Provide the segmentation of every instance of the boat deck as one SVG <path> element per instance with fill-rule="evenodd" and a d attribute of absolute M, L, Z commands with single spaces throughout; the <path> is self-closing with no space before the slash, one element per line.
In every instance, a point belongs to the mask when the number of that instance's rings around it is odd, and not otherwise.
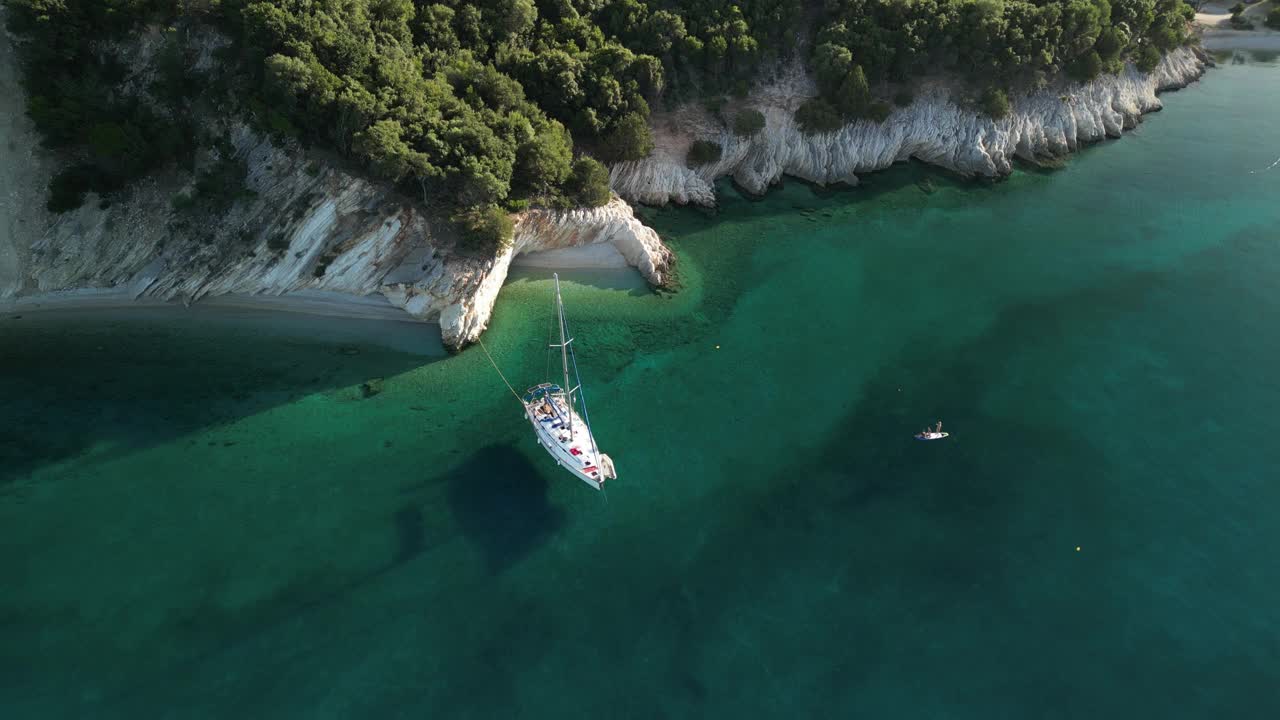
<path fill-rule="evenodd" d="M 592 436 L 585 422 L 574 412 L 569 409 L 560 397 L 547 396 L 524 403 L 526 414 L 533 425 L 540 441 L 560 464 L 597 489 L 601 488 L 605 480 L 611 477 L 609 470 L 611 463 L 607 463 L 594 444 Z"/>

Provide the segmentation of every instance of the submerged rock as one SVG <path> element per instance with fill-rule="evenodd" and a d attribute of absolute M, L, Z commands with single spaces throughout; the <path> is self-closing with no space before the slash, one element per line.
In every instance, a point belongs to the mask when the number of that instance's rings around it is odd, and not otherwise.
<path fill-rule="evenodd" d="M 383 391 L 384 382 L 383 378 L 371 378 L 360 385 L 360 392 L 363 399 L 370 398 L 379 394 Z"/>

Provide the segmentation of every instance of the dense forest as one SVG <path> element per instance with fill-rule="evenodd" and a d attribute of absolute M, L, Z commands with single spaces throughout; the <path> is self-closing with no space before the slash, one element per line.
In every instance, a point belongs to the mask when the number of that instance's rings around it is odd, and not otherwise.
<path fill-rule="evenodd" d="M 107 197 L 143 174 L 172 163 L 199 171 L 195 197 L 181 197 L 183 207 L 215 208 L 234 199 L 245 168 L 200 118 L 240 116 L 264 132 L 336 153 L 454 217 L 477 246 L 491 248 L 510 232 L 505 212 L 529 205 L 596 206 L 609 200 L 606 162 L 638 159 L 653 148 L 646 119 L 655 105 L 745 93 L 761 68 L 799 53 L 813 71 L 822 93 L 798 112 L 802 126 L 818 132 L 855 118 L 884 119 L 892 101 L 909 103 L 912 83 L 927 74 L 948 74 L 968 84 L 982 109 L 996 116 L 1008 111 L 1007 91 L 1042 86 L 1062 73 L 1080 81 L 1121 69 L 1126 60 L 1150 70 L 1164 52 L 1186 41 L 1191 9 L 1180 0 L 694 0 L 441 0 L 5 0 L 9 29 L 18 37 L 30 115 L 48 144 L 80 159 L 51 182 L 50 209 L 74 209 L 91 189 Z M 146 69 L 130 65 L 129 40 L 146 32 L 161 44 Z"/>

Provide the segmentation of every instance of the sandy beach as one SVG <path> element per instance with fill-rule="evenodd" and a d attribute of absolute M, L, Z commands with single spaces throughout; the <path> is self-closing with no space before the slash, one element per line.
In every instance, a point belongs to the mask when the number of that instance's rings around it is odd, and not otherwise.
<path fill-rule="evenodd" d="M 629 267 L 627 261 L 613 245 L 608 243 L 600 243 L 578 247 L 525 253 L 516 256 L 512 261 L 512 267 L 558 269 L 556 270 L 623 268 Z"/>
<path fill-rule="evenodd" d="M 1230 9 L 1235 3 L 1217 2 L 1204 4 L 1196 13 L 1195 24 L 1201 31 L 1202 46 L 1207 50 L 1245 50 L 1280 51 L 1280 32 L 1268 29 L 1263 23 L 1274 5 L 1273 0 L 1248 5 L 1242 16 L 1253 23 L 1254 30 L 1242 30 L 1233 28 L 1230 24 Z"/>
<path fill-rule="evenodd" d="M 383 295 L 356 296 L 343 293 L 315 290 L 302 290 L 278 295 L 229 294 L 205 297 L 190 305 L 191 309 L 239 310 L 292 313 L 340 318 L 424 323 L 392 304 Z M 151 307 L 188 307 L 179 302 L 164 301 L 146 297 L 134 298 L 129 287 L 113 288 L 89 288 L 57 291 L 0 299 L 0 315 L 57 311 L 100 310 Z M 586 246 L 520 254 L 512 260 L 512 267 L 566 271 L 604 269 L 624 269 L 629 267 L 625 259 L 611 244 L 602 243 Z"/>
<path fill-rule="evenodd" d="M 154 326 L 199 324 L 237 328 L 256 334 L 332 343 L 376 345 L 414 354 L 434 356 L 446 354 L 437 324 L 419 321 L 379 296 L 361 298 L 334 293 L 307 291 L 280 296 L 229 295 L 205 299 L 189 306 L 145 298 L 134 300 L 127 292 L 111 289 L 86 289 L 49 293 L 0 302 L 0 348 L 3 344 L 3 329 L 24 324 L 65 327 L 73 333 L 88 323 L 97 326 L 120 323 L 143 323 Z"/>
<path fill-rule="evenodd" d="M 278 336 L 293 336 L 344 342 L 368 342 L 419 354 L 444 354 L 438 324 L 417 319 L 381 295 L 357 296 L 328 291 L 304 290 L 278 295 L 231 294 L 205 297 L 190 305 L 146 297 L 135 298 L 129 286 L 114 288 L 89 288 L 48 292 L 0 300 L 0 322 L 78 323 L 85 322 L 201 322 L 242 325 Z M 602 244 L 523 254 L 513 260 L 513 268 L 536 275 L 552 270 L 583 274 L 585 280 L 597 284 L 604 282 L 591 271 L 624 272 L 642 286 L 642 281 L 612 244 Z"/>
<path fill-rule="evenodd" d="M 207 297 L 189 306 L 178 303 L 143 297 L 135 299 L 127 289 L 98 289 L 94 288 L 49 292 L 0 301 L 0 314 L 56 312 L 94 309 L 101 310 L 136 308 L 180 308 L 199 311 L 211 309 L 280 312 L 357 319 L 411 322 L 423 324 L 379 295 L 361 297 L 331 292 L 307 290 L 279 295 L 247 295 L 237 294 Z"/>

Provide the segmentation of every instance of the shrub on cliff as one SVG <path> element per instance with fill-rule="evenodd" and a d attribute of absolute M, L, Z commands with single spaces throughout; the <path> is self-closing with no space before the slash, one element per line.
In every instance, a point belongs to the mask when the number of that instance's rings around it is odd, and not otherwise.
<path fill-rule="evenodd" d="M 1273 29 L 1280 30 L 1280 6 L 1275 6 L 1269 13 L 1265 22 L 1266 26 Z"/>
<path fill-rule="evenodd" d="M 720 144 L 715 142 L 704 140 L 696 140 L 691 145 L 687 153 L 686 162 L 689 167 L 698 167 L 716 162 L 722 157 L 722 148 Z"/>
<path fill-rule="evenodd" d="M 1097 77 L 1104 70 L 1104 63 L 1097 50 L 1091 50 L 1077 57 L 1068 68 L 1068 73 L 1072 79 L 1082 83 L 1090 81 Z"/>
<path fill-rule="evenodd" d="M 977 86 L 1033 86 L 1066 71 L 1083 80 L 1120 67 L 1120 59 L 1178 47 L 1186 40 L 1190 9 L 1182 0 L 756 0 L 750 2 L 651 0 L 290 0 L 4 0 L 9 29 L 15 33 L 30 116 L 48 144 L 89 167 L 60 181 L 58 208 L 70 205 L 78 189 L 108 192 L 169 164 L 189 167 L 209 142 L 200 125 L 245 119 L 258 129 L 363 163 L 371 174 L 462 208 L 565 198 L 575 146 L 592 148 L 606 161 L 638 160 L 653 149 L 647 122 L 650 106 L 741 93 L 767 67 L 795 52 L 801 37 L 813 37 L 809 62 L 823 100 L 807 103 L 796 115 L 808 132 L 834 129 L 850 119 L 885 117 L 871 91 L 906 86 L 925 74 L 958 76 Z M 165 27 L 160 43 L 139 42 L 142 27 Z M 231 45 L 209 55 L 215 28 Z"/>
<path fill-rule="evenodd" d="M 248 170 L 245 159 L 235 157 L 233 149 L 227 145 L 222 148 L 222 156 L 198 173 L 193 193 L 189 195 L 181 194 L 175 195 L 172 202 L 175 209 L 186 210 L 198 207 L 207 211 L 218 212 L 224 210 L 240 197 L 252 194 L 245 186 Z"/>
<path fill-rule="evenodd" d="M 983 113 L 994 119 L 1000 119 L 1008 116 L 1011 110 L 1010 102 L 1007 94 L 1004 90 L 994 87 L 988 87 L 982 94 L 978 101 Z"/>
<path fill-rule="evenodd" d="M 611 199 L 609 171 L 604 165 L 590 157 L 582 156 L 574 162 L 572 173 L 565 185 L 565 197 L 574 205 L 586 207 L 598 207 L 607 204 Z"/>
<path fill-rule="evenodd" d="M 1155 70 L 1158 66 L 1162 57 L 1159 51 L 1153 47 L 1147 44 L 1140 52 L 1136 60 L 1135 65 L 1141 72 L 1149 73 Z"/>
<path fill-rule="evenodd" d="M 1125 47 L 1125 39 L 1115 27 L 1107 27 L 1101 31 L 1093 47 L 1098 53 L 1105 64 L 1118 59 Z"/>
<path fill-rule="evenodd" d="M 52 178 L 49 184 L 49 195 L 46 206 L 49 211 L 59 213 L 77 209 L 83 204 L 86 194 L 93 189 L 97 181 L 95 168 L 89 164 L 79 163 L 63 169 Z"/>
<path fill-rule="evenodd" d="M 766 124 L 766 120 L 764 116 L 760 111 L 748 108 L 738 112 L 734 120 L 733 127 L 735 134 L 744 137 L 751 137 L 763 130 Z"/>
<path fill-rule="evenodd" d="M 810 98 L 801 105 L 795 112 L 795 119 L 802 131 L 809 134 L 829 132 L 835 131 L 844 125 L 844 121 L 839 111 L 834 107 L 820 98 Z"/>
<path fill-rule="evenodd" d="M 867 76 L 862 66 L 854 62 L 848 50 L 827 42 L 815 54 L 815 71 L 823 99 L 841 116 L 841 120 L 869 119 L 876 122 L 884 122 L 893 111 L 889 102 L 873 98 Z M 823 124 L 824 119 L 815 114 L 811 119 L 817 121 L 815 126 Z M 815 112 L 820 108 L 812 108 Z"/>
<path fill-rule="evenodd" d="M 454 219 L 460 230 L 461 246 L 465 249 L 484 255 L 495 255 L 507 249 L 512 243 L 514 226 L 511 217 L 495 204 L 470 208 L 455 214 Z"/>
<path fill-rule="evenodd" d="M 877 99 L 871 102 L 866 114 L 867 118 L 879 123 L 885 122 L 892 113 L 892 106 L 886 101 Z"/>
<path fill-rule="evenodd" d="M 854 64 L 835 84 L 827 85 L 826 96 L 834 107 L 841 111 L 846 117 L 852 118 L 867 117 L 872 99 L 868 80 L 861 65 Z"/>

